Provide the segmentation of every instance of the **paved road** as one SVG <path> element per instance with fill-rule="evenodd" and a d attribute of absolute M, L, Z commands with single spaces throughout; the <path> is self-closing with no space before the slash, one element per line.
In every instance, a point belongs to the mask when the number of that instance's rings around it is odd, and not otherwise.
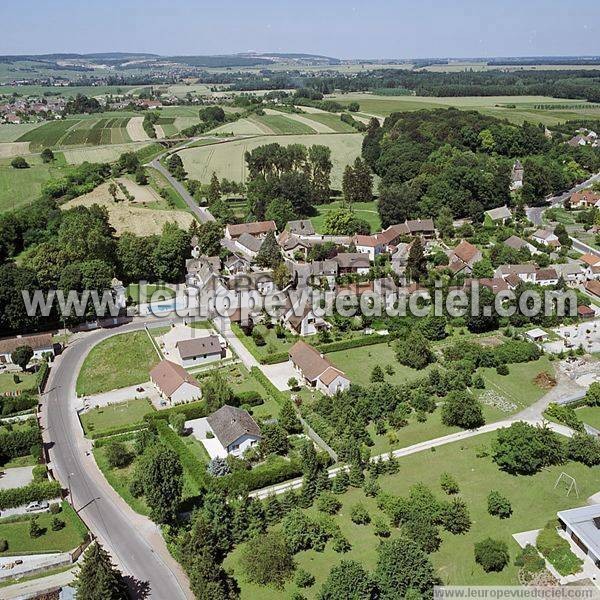
<path fill-rule="evenodd" d="M 571 237 L 573 248 L 579 252 L 584 253 L 592 254 L 596 256 L 600 257 L 600 250 L 594 248 L 575 238 Z"/>
<path fill-rule="evenodd" d="M 84 438 L 74 407 L 77 403 L 75 389 L 76 379 L 84 359 L 93 346 L 112 335 L 144 328 L 143 321 L 137 321 L 115 329 L 96 331 L 73 342 L 55 362 L 42 401 L 42 422 L 44 441 L 49 444 L 52 470 L 65 489 L 70 489 L 73 504 L 86 524 L 111 554 L 114 560 L 125 573 L 150 586 L 150 598 L 176 600 L 193 599 L 187 578 L 178 564 L 170 555 L 158 527 L 147 518 L 137 514 L 126 504 L 107 482 L 97 466 L 90 451 L 91 443 Z"/>
<path fill-rule="evenodd" d="M 190 210 L 201 222 L 214 221 L 214 218 L 207 208 L 200 207 L 184 186 L 176 179 L 170 173 L 160 162 L 159 157 L 150 162 L 149 165 L 161 173 L 181 196 Z"/>

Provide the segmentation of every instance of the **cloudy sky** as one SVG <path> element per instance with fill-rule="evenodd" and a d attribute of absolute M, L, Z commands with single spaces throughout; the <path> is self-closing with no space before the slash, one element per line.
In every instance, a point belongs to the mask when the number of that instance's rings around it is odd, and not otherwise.
<path fill-rule="evenodd" d="M 92 3 L 86 0 L 29 0 L 26 5 L 7 1 L 2 8 L 3 34 L 0 38 L 0 54 L 71 52 L 141 51 L 162 54 L 225 54 L 249 51 L 307 52 L 343 58 L 392 58 L 592 55 L 600 54 L 600 2 L 596 0 L 449 0 L 368 0 L 304 0 L 291 2 L 287 0 L 224 0 L 207 2 L 203 0 L 107 0 Z"/>

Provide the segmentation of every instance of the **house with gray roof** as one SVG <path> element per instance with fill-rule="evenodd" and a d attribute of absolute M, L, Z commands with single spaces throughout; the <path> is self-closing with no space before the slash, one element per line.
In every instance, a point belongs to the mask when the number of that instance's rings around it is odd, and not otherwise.
<path fill-rule="evenodd" d="M 260 428 L 248 412 L 240 408 L 224 405 L 205 419 L 211 431 L 214 436 L 213 440 L 217 440 L 222 449 L 221 456 L 231 454 L 235 456 L 242 456 L 246 450 L 259 443 L 261 439 L 261 435 Z"/>
<path fill-rule="evenodd" d="M 187 368 L 211 362 L 225 358 L 226 348 L 217 335 L 211 335 L 198 338 L 194 338 L 178 341 L 175 346 L 180 356 L 182 366 Z"/>
<path fill-rule="evenodd" d="M 557 512 L 559 525 L 576 546 L 577 546 L 592 560 L 596 567 L 600 567 L 600 504 L 593 504 L 591 505 Z"/>

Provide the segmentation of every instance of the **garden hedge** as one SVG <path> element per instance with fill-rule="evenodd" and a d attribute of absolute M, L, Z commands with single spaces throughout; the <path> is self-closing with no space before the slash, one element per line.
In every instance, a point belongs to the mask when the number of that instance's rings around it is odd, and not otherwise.
<path fill-rule="evenodd" d="M 147 427 L 147 423 L 136 423 L 138 424 L 124 425 L 122 426 L 90 433 L 86 436 L 93 440 L 96 440 L 109 437 L 113 437 L 122 434 L 132 432 L 136 432 Z"/>
<path fill-rule="evenodd" d="M 181 404 L 165 409 L 148 413 L 144 417 L 144 421 L 155 421 L 164 420 L 168 421 L 171 415 L 182 413 L 186 416 L 186 420 L 189 420 L 206 417 L 208 414 L 205 401 L 200 401 L 192 402 L 185 404 Z"/>
<path fill-rule="evenodd" d="M 260 383 L 270 397 L 279 404 L 283 403 L 286 398 L 285 394 L 278 390 L 274 385 L 264 374 L 258 367 L 252 367 L 250 371 L 251 375 Z"/>
<path fill-rule="evenodd" d="M 32 483 L 26 486 L 19 488 L 13 488 L 4 490 L 0 490 L 0 510 L 12 508 L 35 501 L 49 500 L 61 496 L 61 484 L 57 481 L 46 481 L 38 483 Z"/>

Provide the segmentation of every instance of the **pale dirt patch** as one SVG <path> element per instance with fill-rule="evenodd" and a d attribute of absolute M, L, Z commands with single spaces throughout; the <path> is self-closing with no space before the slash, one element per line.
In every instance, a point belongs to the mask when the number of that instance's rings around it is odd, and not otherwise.
<path fill-rule="evenodd" d="M 285 117 L 303 124 L 309 127 L 318 133 L 336 133 L 333 129 L 326 125 L 302 116 L 301 114 L 283 112 L 272 109 L 265 109 L 265 113 L 269 115 L 276 115 Z"/>
<path fill-rule="evenodd" d="M 164 131 L 161 125 L 155 125 L 154 127 L 157 137 L 157 139 L 164 139 L 166 136 Z"/>
<path fill-rule="evenodd" d="M 111 162 L 117 160 L 123 152 L 133 152 L 150 145 L 151 141 L 146 142 L 137 142 L 122 144 L 114 144 L 105 146 L 85 147 L 74 149 L 64 150 L 65 161 L 70 164 L 80 164 L 84 162 Z"/>
<path fill-rule="evenodd" d="M 0 143 L 0 158 L 9 158 L 20 155 L 29 154 L 29 142 L 9 142 L 7 143 Z"/>
<path fill-rule="evenodd" d="M 136 117 L 131 118 L 128 122 L 126 128 L 128 134 L 132 141 L 144 141 L 152 139 L 147 135 L 142 125 L 143 121 L 143 117 Z"/>
<path fill-rule="evenodd" d="M 185 211 L 175 210 L 144 208 L 146 204 L 165 202 L 151 186 L 141 186 L 125 178 L 118 178 L 117 182 L 123 183 L 134 197 L 133 201 L 124 200 L 116 203 L 108 192 L 109 182 L 101 185 L 91 192 L 68 202 L 61 206 L 64 210 L 78 206 L 90 206 L 95 203 L 108 209 L 110 224 L 115 228 L 116 234 L 120 235 L 125 232 L 130 232 L 140 236 L 144 236 L 161 233 L 164 224 L 171 222 L 177 223 L 181 228 L 188 229 L 193 220 L 193 216 Z M 117 193 L 117 199 L 123 199 L 123 192 L 119 189 Z"/>

